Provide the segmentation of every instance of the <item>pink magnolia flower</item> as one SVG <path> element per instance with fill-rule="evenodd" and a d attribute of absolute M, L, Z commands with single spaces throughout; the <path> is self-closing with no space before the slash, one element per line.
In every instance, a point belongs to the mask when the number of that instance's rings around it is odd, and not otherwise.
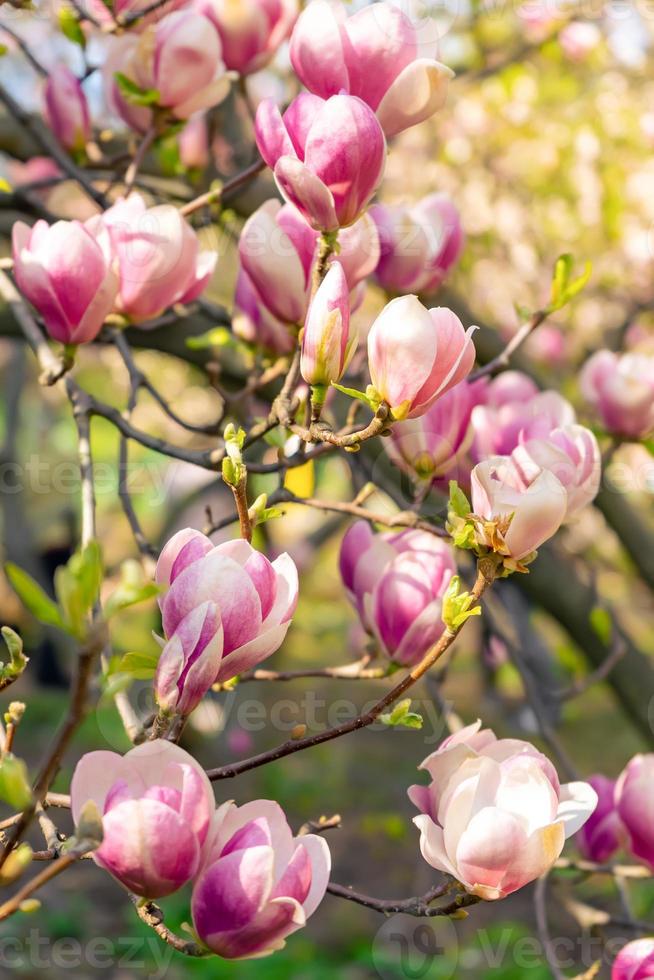
<path fill-rule="evenodd" d="M 260 958 L 282 948 L 288 936 L 304 926 L 322 900 L 328 883 L 331 866 L 329 847 L 322 836 L 308 834 L 294 838 L 280 805 L 268 800 L 256 800 L 239 807 L 230 801 L 217 809 L 206 859 L 194 886 L 192 898 L 193 925 L 199 937 L 213 952 L 226 959 Z"/>
<path fill-rule="evenodd" d="M 276 200 L 269 200 L 259 207 L 244 225 L 239 241 L 239 254 L 242 268 L 258 300 L 276 320 L 293 325 L 302 325 L 306 317 L 312 285 L 312 273 L 317 254 L 319 234 L 309 226 L 298 210 L 291 204 L 282 205 Z M 353 291 L 369 275 L 373 272 L 379 257 L 379 240 L 375 224 L 368 215 L 364 215 L 351 226 L 340 231 L 338 240 L 339 248 L 338 259 L 347 280 L 349 290 Z"/>
<path fill-rule="evenodd" d="M 178 136 L 178 143 L 180 160 L 184 167 L 194 170 L 203 170 L 210 164 L 209 140 L 207 122 L 204 113 L 200 112 L 192 116 Z"/>
<path fill-rule="evenodd" d="M 654 754 L 639 754 L 634 757 L 625 768 L 618 779 L 615 790 L 615 802 L 620 819 L 626 830 L 631 852 L 654 868 Z"/>
<path fill-rule="evenodd" d="M 77 764 L 71 783 L 71 803 L 73 818 L 77 824 L 83 805 L 90 800 L 94 801 L 102 815 L 104 837 L 100 848 L 93 852 L 94 862 L 107 870 L 127 888 L 139 895 L 153 899 L 171 894 L 192 879 L 199 870 L 207 841 L 215 804 L 211 785 L 204 771 L 189 753 L 168 741 L 157 740 L 144 743 L 132 749 L 124 756 L 108 751 L 96 751 L 85 754 Z"/>
<path fill-rule="evenodd" d="M 453 552 L 448 543 L 422 531 L 406 531 L 396 534 L 374 534 L 366 522 L 356 521 L 343 538 L 339 561 L 341 576 L 349 598 L 357 609 L 365 628 L 374 638 L 382 651 L 393 661 L 404 666 L 411 666 L 419 662 L 444 631 L 442 616 L 442 600 L 456 567 Z"/>
<path fill-rule="evenodd" d="M 647 980 L 654 977 L 654 936 L 635 940 L 624 946 L 614 962 L 612 969 L 611 980 Z"/>
<path fill-rule="evenodd" d="M 571 425 L 555 429 L 545 439 L 528 439 L 517 446 L 511 456 L 524 481 L 529 484 L 538 476 L 540 471 L 546 470 L 554 474 L 567 491 L 567 502 L 566 519 L 570 518 L 594 500 L 598 492 L 601 478 L 601 455 L 597 439 L 590 430 L 580 425 Z"/>
<path fill-rule="evenodd" d="M 476 328 L 471 326 L 466 332 L 458 317 L 447 308 L 426 309 L 414 295 L 397 297 L 386 305 L 373 324 L 368 337 L 368 361 L 372 383 L 380 399 L 387 402 L 395 419 L 415 418 L 424 414 L 437 399 L 468 375 L 474 362 L 476 352 L 470 336 Z"/>
<path fill-rule="evenodd" d="M 598 806 L 579 833 L 577 843 L 582 854 L 586 859 L 599 863 L 606 863 L 620 847 L 624 836 L 622 825 L 615 806 L 615 788 L 616 782 L 601 775 L 593 775 L 588 781 L 598 795 Z"/>
<path fill-rule="evenodd" d="M 482 379 L 471 384 L 465 380 L 451 388 L 434 403 L 421 417 L 393 424 L 390 437 L 384 441 L 384 447 L 393 461 L 398 467 L 418 480 L 436 481 L 457 470 L 471 445 L 474 433 L 470 425 L 471 414 L 474 407 L 483 396 L 486 380 Z"/>
<path fill-rule="evenodd" d="M 350 313 L 348 285 L 341 263 L 334 262 L 317 290 L 309 308 L 302 338 L 301 359 L 301 373 L 304 380 L 314 388 L 323 389 L 322 398 L 324 402 L 324 389 L 332 383 L 340 381 L 355 350 L 357 341 L 356 331 L 350 331 Z M 314 399 L 321 404 L 321 397 L 314 391 Z"/>
<path fill-rule="evenodd" d="M 102 214 L 89 220 L 85 226 L 98 235 L 103 228 L 108 238 L 110 249 L 117 262 L 120 275 L 120 287 L 115 309 L 135 322 L 151 319 L 173 304 L 190 302 L 202 293 L 212 274 L 218 257 L 213 252 L 201 251 L 196 233 L 173 205 L 160 205 L 148 208 L 142 196 L 133 192 L 128 198 L 120 200 Z"/>
<path fill-rule="evenodd" d="M 59 64 L 50 72 L 45 85 L 44 96 L 46 121 L 61 144 L 70 151 L 82 151 L 91 136 L 91 122 L 87 100 L 79 80 L 65 64 Z"/>
<path fill-rule="evenodd" d="M 112 309 L 118 286 L 118 277 L 100 242 L 84 225 L 77 221 L 58 221 L 51 226 L 41 219 L 31 228 L 19 221 L 12 226 L 12 242 L 15 278 L 19 289 L 43 317 L 47 331 L 52 338 L 65 344 L 78 344 L 91 341 L 97 336 L 105 319 Z"/>
<path fill-rule="evenodd" d="M 257 143 L 262 156 L 273 171 L 279 190 L 286 200 L 295 205 L 314 228 L 327 233 L 352 224 L 360 217 L 381 181 L 385 167 L 386 144 L 383 132 L 372 111 L 360 99 L 344 94 L 334 95 L 326 100 L 303 92 L 293 100 L 282 116 L 272 99 L 263 100 L 257 110 L 255 127 Z"/>
<path fill-rule="evenodd" d="M 238 274 L 234 297 L 234 308 L 232 318 L 232 329 L 235 335 L 249 343 L 258 345 L 278 355 L 289 353 L 296 348 L 297 340 L 286 323 L 275 317 L 262 302 L 258 292 L 248 274 L 241 268 Z"/>
<path fill-rule="evenodd" d="M 213 684 L 220 668 L 223 652 L 223 630 L 220 610 L 216 602 L 206 601 L 195 607 L 183 618 L 162 649 L 154 681 L 155 698 L 161 710 L 185 716 L 191 713 Z"/>
<path fill-rule="evenodd" d="M 233 540 L 214 546 L 209 538 L 200 532 L 187 528 L 174 535 L 162 550 L 157 566 L 155 577 L 158 584 L 170 586 L 160 601 L 164 634 L 169 640 L 178 631 L 188 614 L 206 602 L 215 603 L 220 612 L 223 634 L 222 657 L 213 680 L 223 682 L 256 665 L 276 651 L 284 639 L 297 603 L 298 593 L 298 578 L 295 564 L 286 552 L 271 562 L 244 540 Z"/>
<path fill-rule="evenodd" d="M 602 38 L 601 32 L 597 25 L 586 21 L 573 21 L 563 27 L 558 36 L 559 42 L 564 53 L 571 61 L 582 62 L 596 49 L 601 42 Z"/>
<path fill-rule="evenodd" d="M 472 505 L 474 513 L 485 522 L 497 522 L 497 527 L 489 527 L 481 521 L 477 526 L 477 539 L 480 544 L 518 561 L 530 555 L 558 530 L 566 516 L 568 504 L 568 495 L 565 488 L 553 473 L 539 467 L 526 476 L 518 467 L 512 457 L 496 456 L 477 464 L 471 474 Z"/>
<path fill-rule="evenodd" d="M 474 408 L 471 418 L 474 435 L 471 455 L 476 462 L 495 454 L 505 455 L 511 453 L 520 443 L 529 439 L 547 439 L 554 429 L 570 426 L 576 424 L 576 416 L 572 405 L 556 391 L 540 392 L 534 382 L 521 372 L 509 371 L 501 374 L 490 382 L 485 390 L 482 403 Z"/>
<path fill-rule="evenodd" d="M 374 205 L 369 209 L 380 233 L 381 257 L 374 276 L 384 289 L 397 292 L 432 293 L 439 287 L 460 256 L 463 246 L 463 234 L 458 210 L 446 194 L 431 194 L 410 207 Z"/>
<path fill-rule="evenodd" d="M 598 804 L 596 793 L 587 782 L 574 782 L 561 786 L 556 771 L 549 759 L 527 742 L 516 739 L 497 739 L 491 730 L 481 730 L 479 721 L 449 738 L 420 765 L 431 777 L 430 785 L 412 785 L 407 794 L 421 813 L 413 821 L 420 831 L 421 854 L 431 866 L 456 878 L 471 893 L 485 900 L 501 899 L 539 877 L 552 866 L 561 853 L 565 840 L 580 829 Z"/>
<path fill-rule="evenodd" d="M 157 90 L 157 107 L 168 110 L 173 118 L 180 120 L 188 119 L 196 112 L 219 104 L 228 94 L 229 82 L 222 59 L 220 38 L 213 24 L 206 17 L 187 9 L 171 12 L 139 34 L 128 32 L 114 39 L 103 69 L 106 90 L 111 109 L 132 128 L 140 132 L 147 132 L 154 120 L 153 109 L 148 106 L 135 104 L 125 97 L 115 77 L 118 72 L 143 91 Z"/>
<path fill-rule="evenodd" d="M 638 353 L 617 354 L 607 350 L 601 350 L 592 355 L 582 369 L 580 377 L 581 390 L 586 400 L 595 410 L 604 425 L 610 432 L 636 440 L 648 436 L 654 428 L 654 355 Z"/>
<path fill-rule="evenodd" d="M 422 57 L 418 30 L 405 13 L 390 3 L 377 3 L 358 11 L 348 18 L 345 6 L 330 0 L 313 0 L 302 13 L 293 31 L 290 48 L 291 61 L 298 76 L 311 93 L 326 98 L 343 91 L 362 99 L 374 110 L 387 136 L 392 136 L 430 117 L 445 104 L 449 82 L 454 73 L 432 57 Z"/>
<path fill-rule="evenodd" d="M 288 37 L 299 12 L 298 0 L 239 0 L 238 4 L 230 0 L 196 0 L 194 7 L 209 18 L 219 33 L 222 42 L 223 56 L 227 68 L 244 75 L 261 70 L 271 59 L 283 41 Z"/>

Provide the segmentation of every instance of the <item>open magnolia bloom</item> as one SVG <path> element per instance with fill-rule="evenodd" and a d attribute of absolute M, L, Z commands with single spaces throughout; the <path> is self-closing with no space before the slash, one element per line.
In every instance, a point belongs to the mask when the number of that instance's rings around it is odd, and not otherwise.
<path fill-rule="evenodd" d="M 229 801 L 216 811 L 206 860 L 194 886 L 192 901 L 193 922 L 198 936 L 215 953 L 227 959 L 259 958 L 283 948 L 287 936 L 304 926 L 324 897 L 330 874 L 331 860 L 327 842 L 319 835 L 308 834 L 293 837 L 284 813 L 278 803 L 268 800 L 256 800 L 239 807 Z"/>
<path fill-rule="evenodd" d="M 139 896 L 158 898 L 170 894 L 188 882 L 198 871 L 208 838 L 215 806 L 213 790 L 205 772 L 192 756 L 170 742 L 158 739 L 136 746 L 124 756 L 108 751 L 96 751 L 85 754 L 78 763 L 71 784 L 71 804 L 73 819 L 77 822 L 85 803 L 92 799 L 102 816 L 104 838 L 101 845 L 93 854 L 93 860 Z"/>
<path fill-rule="evenodd" d="M 597 806 L 597 794 L 587 782 L 572 782 L 561 786 L 555 769 L 550 760 L 527 742 L 515 739 L 498 739 L 490 729 L 482 730 L 478 721 L 449 738 L 420 765 L 431 775 L 431 784 L 411 786 L 407 794 L 421 812 L 414 820 L 421 833 L 420 844 L 422 855 L 431 866 L 453 876 L 471 893 L 485 900 L 501 899 L 539 877 L 552 866 L 561 853 L 565 840 L 581 828 Z"/>
<path fill-rule="evenodd" d="M 645 980 L 654 976 L 654 938 L 648 937 L 629 942 L 619 953 L 612 967 L 611 980 Z"/>

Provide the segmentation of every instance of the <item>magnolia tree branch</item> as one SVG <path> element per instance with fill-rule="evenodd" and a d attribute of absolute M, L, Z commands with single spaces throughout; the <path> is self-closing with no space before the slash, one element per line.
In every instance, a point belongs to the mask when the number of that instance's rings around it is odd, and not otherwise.
<path fill-rule="evenodd" d="M 466 908 L 478 903 L 480 899 L 473 895 L 466 893 L 462 893 L 445 905 L 434 906 L 433 902 L 443 897 L 458 885 L 453 880 L 430 889 L 425 895 L 401 900 L 385 899 L 378 899 L 332 882 L 327 887 L 327 891 L 334 896 L 348 900 L 354 903 L 386 915 L 401 914 L 407 914 L 419 917 L 445 917 L 455 915 Z"/>
<path fill-rule="evenodd" d="M 208 770 L 207 774 L 211 780 L 215 781 L 233 777 L 316 745 L 335 739 L 373 724 L 383 712 L 401 698 L 448 650 L 461 630 L 461 626 L 455 629 L 446 628 L 439 641 L 410 672 L 370 709 L 349 722 L 303 738 L 288 741 L 280 746 L 239 762 Z M 475 606 L 495 579 L 498 563 L 492 558 L 479 560 L 477 577 L 471 593 Z"/>

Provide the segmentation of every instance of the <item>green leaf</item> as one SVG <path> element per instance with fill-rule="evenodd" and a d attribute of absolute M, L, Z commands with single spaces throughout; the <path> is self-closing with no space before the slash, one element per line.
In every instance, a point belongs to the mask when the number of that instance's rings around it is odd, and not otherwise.
<path fill-rule="evenodd" d="M 560 256 L 556 261 L 553 275 L 550 302 L 547 311 L 551 313 L 562 308 L 583 289 L 589 280 L 592 270 L 592 264 L 587 261 L 583 274 L 574 280 L 570 279 L 574 262 L 572 255 L 567 253 Z"/>
<path fill-rule="evenodd" d="M 610 642 L 613 632 L 613 623 L 611 615 L 606 608 L 600 606 L 596 606 L 590 611 L 589 620 L 591 627 L 600 640 L 606 644 Z"/>
<path fill-rule="evenodd" d="M 362 402 L 374 410 L 376 410 L 376 407 L 366 393 L 360 391 L 356 389 L 351 388 L 332 382 L 331 386 L 346 395 Z"/>
<path fill-rule="evenodd" d="M 465 518 L 469 516 L 471 512 L 471 505 L 465 494 L 458 485 L 457 481 L 451 480 L 449 483 L 449 508 L 457 517 Z"/>
<path fill-rule="evenodd" d="M 23 651 L 23 645 L 21 637 L 8 626 L 3 626 L 1 631 L 10 655 L 10 662 L 7 664 L 0 662 L 0 687 L 5 687 L 17 679 L 27 666 L 28 660 Z"/>
<path fill-rule="evenodd" d="M 453 631 L 460 629 L 467 619 L 473 616 L 481 615 L 481 605 L 472 606 L 476 599 L 468 591 L 460 592 L 461 581 L 459 575 L 454 575 L 450 582 L 443 599 L 442 616 L 443 621 L 448 628 Z"/>
<path fill-rule="evenodd" d="M 234 336 L 228 328 L 223 326 L 212 328 L 212 329 L 203 334 L 186 339 L 186 345 L 189 349 L 196 350 L 200 350 L 212 347 L 231 347 L 235 348 L 241 346 L 240 342 Z"/>
<path fill-rule="evenodd" d="M 141 89 L 137 84 L 120 72 L 116 72 L 114 76 L 119 89 L 124 98 L 131 104 L 143 106 L 152 106 L 158 104 L 161 95 L 157 89 Z"/>
<path fill-rule="evenodd" d="M 32 801 L 32 792 L 27 767 L 24 761 L 16 757 L 11 753 L 7 753 L 0 760 L 0 798 L 11 806 L 14 810 L 19 811 L 25 810 Z"/>
<path fill-rule="evenodd" d="M 152 678 L 156 672 L 157 667 L 160 655 L 160 651 L 154 651 L 150 652 L 129 652 L 118 658 L 118 662 L 112 670 L 112 673 L 125 674 L 136 680 L 148 680 Z"/>
<path fill-rule="evenodd" d="M 48 596 L 37 582 L 27 573 L 12 562 L 6 562 L 5 571 L 11 585 L 25 606 L 34 617 L 44 624 L 65 628 L 63 618 L 60 610 L 54 601 Z"/>
<path fill-rule="evenodd" d="M 73 8 L 63 4 L 59 9 L 57 16 L 59 27 L 62 32 L 69 40 L 83 48 L 86 46 L 86 38 L 77 15 Z"/>
<path fill-rule="evenodd" d="M 105 618 L 108 619 L 123 609 L 152 598 L 159 594 L 162 590 L 156 583 L 147 581 L 143 578 L 143 572 L 139 563 L 134 561 L 125 561 L 121 567 L 121 579 L 117 587 L 108 599 L 104 611 Z"/>
<path fill-rule="evenodd" d="M 421 715 L 415 712 L 410 712 L 411 703 L 411 699 L 407 698 L 397 703 L 393 708 L 390 713 L 382 714 L 379 719 L 382 723 L 391 727 L 405 727 L 413 729 L 421 729 L 423 724 L 423 720 Z"/>

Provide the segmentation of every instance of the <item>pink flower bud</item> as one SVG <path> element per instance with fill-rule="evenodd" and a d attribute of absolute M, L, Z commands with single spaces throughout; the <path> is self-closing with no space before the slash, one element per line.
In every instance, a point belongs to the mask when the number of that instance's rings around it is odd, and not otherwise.
<path fill-rule="evenodd" d="M 465 378 L 472 368 L 475 357 L 475 349 L 470 336 L 476 327 L 470 327 L 466 332 L 457 316 L 447 308 L 426 309 L 414 295 L 398 297 L 386 305 L 373 324 L 368 337 L 368 360 L 372 383 L 380 398 L 390 405 L 393 417 L 399 420 L 422 416 L 436 399 Z"/>
<path fill-rule="evenodd" d="M 243 540 L 229 541 L 214 547 L 209 538 L 197 531 L 186 529 L 173 536 L 162 551 L 155 575 L 158 585 L 169 585 L 168 591 L 160 600 L 164 633 L 168 639 L 172 638 L 190 612 L 207 602 L 214 603 L 219 610 L 223 631 L 222 657 L 212 680 L 223 682 L 256 665 L 276 651 L 283 641 L 297 603 L 298 591 L 297 568 L 286 552 L 272 562 Z"/>
<path fill-rule="evenodd" d="M 313 387 L 324 388 L 332 382 L 339 382 L 356 347 L 357 337 L 350 334 L 350 314 L 348 285 L 340 262 L 333 262 L 316 292 L 309 309 L 303 334 L 301 356 L 301 373 L 304 380 Z"/>
<path fill-rule="evenodd" d="M 319 234 L 310 227 L 297 209 L 289 204 L 281 206 L 277 200 L 269 200 L 259 207 L 244 225 L 239 242 L 239 253 L 242 267 L 235 300 L 238 313 L 247 312 L 250 328 L 237 327 L 238 332 L 248 340 L 258 340 L 262 345 L 283 353 L 295 346 L 287 340 L 282 349 L 279 341 L 269 342 L 279 331 L 271 326 L 271 319 L 276 324 L 302 325 L 306 317 L 312 285 L 312 272 L 316 257 Z M 368 215 L 364 215 L 350 227 L 339 232 L 339 260 L 348 283 L 348 289 L 352 290 L 375 269 L 379 255 L 379 241 L 375 224 Z M 258 334 L 257 321 L 268 340 Z M 257 317 L 255 308 L 256 304 L 263 308 Z M 247 282 L 242 278 L 245 273 Z"/>
<path fill-rule="evenodd" d="M 370 212 L 378 228 L 381 245 L 381 257 L 374 275 L 383 288 L 396 292 L 433 293 L 441 284 L 459 257 L 463 247 L 463 235 L 458 210 L 445 194 L 432 194 L 411 207 L 374 205 Z"/>
<path fill-rule="evenodd" d="M 598 795 L 598 806 L 579 833 L 577 843 L 582 854 L 588 860 L 602 864 L 607 862 L 620 847 L 624 836 L 624 832 L 614 801 L 616 782 L 601 775 L 591 776 L 588 781 Z"/>
<path fill-rule="evenodd" d="M 633 854 L 654 868 L 654 820 L 652 819 L 654 811 L 654 754 L 638 754 L 630 761 L 618 779 L 615 790 L 615 800 L 618 813 L 627 833 L 630 847 Z"/>
<path fill-rule="evenodd" d="M 556 533 L 565 518 L 568 504 L 568 496 L 564 487 L 554 474 L 537 466 L 527 477 L 518 467 L 512 457 L 496 456 L 477 464 L 471 473 L 472 508 L 475 514 L 486 521 L 498 523 L 501 540 L 485 526 L 479 526 L 477 534 L 479 543 L 514 559 L 519 560 L 529 555 Z"/>
<path fill-rule="evenodd" d="M 51 72 L 46 82 L 44 94 L 46 121 L 61 144 L 70 151 L 82 151 L 91 136 L 91 124 L 88 104 L 80 82 L 65 64 L 59 64 Z"/>
<path fill-rule="evenodd" d="M 654 976 L 654 937 L 636 939 L 624 946 L 614 961 L 612 969 L 611 980 L 646 980 Z"/>
<path fill-rule="evenodd" d="M 449 544 L 427 533 L 419 531 L 405 531 L 398 534 L 374 534 L 366 522 L 360 521 L 353 524 L 343 538 L 340 556 L 340 571 L 348 596 L 358 610 L 365 628 L 376 640 L 382 653 L 398 664 L 409 666 L 419 662 L 444 631 L 442 616 L 442 600 L 456 567 L 452 550 Z"/>
<path fill-rule="evenodd" d="M 210 19 L 216 28 L 221 38 L 224 60 L 227 68 L 244 75 L 261 70 L 271 59 L 281 44 L 288 36 L 299 12 L 298 0 L 239 0 L 238 4 L 230 0 L 196 0 L 194 7 Z"/>
<path fill-rule="evenodd" d="M 453 71 L 431 57 L 421 57 L 419 32 L 406 14 L 390 3 L 377 3 L 358 11 L 348 18 L 343 4 L 326 0 L 313 0 L 302 13 L 293 31 L 290 48 L 291 61 L 297 74 L 309 91 L 324 98 L 343 92 L 359 97 L 374 110 L 387 136 L 392 136 L 430 117 L 444 105 Z"/>
<path fill-rule="evenodd" d="M 166 643 L 161 653 L 154 682 L 154 692 L 157 703 L 162 710 L 186 716 L 192 712 L 213 684 L 220 667 L 223 651 L 223 634 L 220 610 L 214 602 L 207 601 L 193 608 L 181 621 Z"/>
<path fill-rule="evenodd" d="M 200 251 L 196 234 L 174 206 L 164 204 L 149 209 L 141 195 L 133 193 L 126 199 L 121 199 L 102 214 L 89 220 L 86 227 L 96 232 L 103 228 L 108 235 L 111 250 L 117 261 L 120 275 L 120 289 L 115 309 L 135 322 L 151 319 L 173 304 L 192 301 L 204 290 L 213 272 L 217 257 L 214 252 Z"/>
<path fill-rule="evenodd" d="M 194 170 L 204 170 L 210 164 L 209 142 L 207 124 L 204 113 L 199 113 L 192 116 L 178 137 L 180 160 L 184 167 Z"/>
<path fill-rule="evenodd" d="M 551 868 L 562 850 L 565 840 L 580 829 L 597 805 L 597 794 L 587 782 L 574 782 L 561 786 L 552 763 L 528 742 L 515 739 L 497 739 L 491 731 L 482 732 L 479 722 L 453 735 L 420 765 L 431 777 L 430 785 L 411 786 L 409 798 L 421 812 L 413 821 L 420 831 L 421 854 L 431 866 L 453 876 L 471 893 L 485 900 L 500 900 L 534 880 Z"/>
<path fill-rule="evenodd" d="M 134 104 L 123 94 L 115 77 L 117 73 L 123 75 L 143 91 L 158 91 L 157 107 L 169 110 L 174 119 L 187 119 L 197 112 L 219 104 L 228 94 L 229 82 L 221 56 L 221 43 L 215 28 L 206 17 L 186 9 L 168 14 L 156 23 L 149 26 L 140 34 L 128 33 L 114 40 L 103 70 L 110 106 L 129 126 L 143 133 L 153 124 L 153 110 L 147 106 Z"/>
<path fill-rule="evenodd" d="M 471 413 L 479 398 L 483 397 L 485 378 L 471 384 L 464 380 L 450 389 L 441 397 L 421 417 L 392 425 L 390 438 L 384 440 L 384 446 L 392 460 L 404 471 L 418 480 L 435 481 L 452 471 L 460 463 L 470 447 L 474 433 L 470 425 Z"/>
<path fill-rule="evenodd" d="M 543 469 L 554 474 L 567 491 L 567 504 L 566 519 L 571 518 L 595 499 L 599 489 L 601 476 L 601 455 L 597 439 L 590 430 L 580 425 L 570 425 L 552 431 L 546 439 L 528 439 L 516 447 L 511 455 L 514 463 L 527 483 Z"/>
<path fill-rule="evenodd" d="M 47 331 L 52 338 L 65 344 L 78 344 L 92 341 L 99 332 L 105 319 L 112 309 L 118 286 L 118 278 L 100 243 L 88 229 L 78 221 L 58 221 L 52 226 L 41 220 L 31 228 L 19 221 L 13 225 L 12 240 L 15 278 L 19 289 L 43 317 Z"/>
<path fill-rule="evenodd" d="M 102 816 L 104 837 L 100 848 L 93 852 L 93 860 L 138 895 L 153 899 L 171 894 L 196 876 L 204 852 L 215 804 L 211 785 L 203 769 L 189 754 L 169 741 L 156 740 L 144 743 L 130 750 L 124 757 L 110 751 L 96 751 L 85 754 L 77 764 L 71 784 L 71 804 L 73 819 L 77 822 L 84 804 L 90 800 L 96 803 Z"/>
<path fill-rule="evenodd" d="M 654 428 L 654 355 L 631 353 L 620 355 L 607 350 L 601 350 L 592 355 L 581 370 L 580 381 L 582 392 L 587 402 L 594 408 L 605 427 L 612 433 L 636 440 L 646 437 Z"/>
<path fill-rule="evenodd" d="M 373 113 L 363 101 L 345 94 L 335 95 L 325 101 L 308 93 L 303 93 L 295 98 L 282 116 L 271 98 L 264 100 L 257 109 L 255 129 L 258 147 L 265 161 L 273 170 L 278 187 L 284 198 L 295 205 L 314 228 L 325 232 L 353 224 L 360 217 L 381 181 L 385 166 L 386 144 L 383 132 Z"/>
<path fill-rule="evenodd" d="M 289 935 L 303 927 L 321 902 L 327 887 L 331 866 L 329 847 L 322 836 L 308 834 L 294 838 L 282 810 L 277 803 L 266 800 L 256 800 L 239 807 L 230 802 L 219 808 L 216 814 L 207 856 L 193 889 L 192 914 L 194 927 L 199 937 L 213 952 L 226 959 L 259 958 L 280 949 Z"/>

